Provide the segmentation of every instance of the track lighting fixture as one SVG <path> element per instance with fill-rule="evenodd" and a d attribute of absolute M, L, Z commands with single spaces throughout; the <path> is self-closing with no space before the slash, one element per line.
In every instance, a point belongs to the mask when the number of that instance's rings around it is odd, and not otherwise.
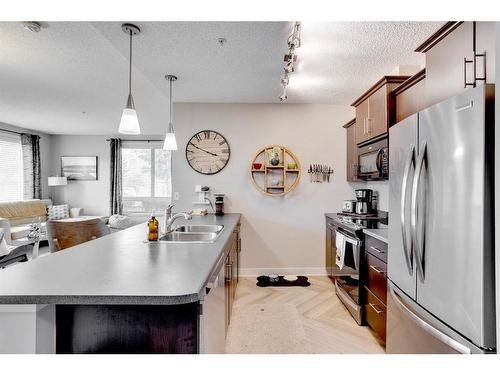
<path fill-rule="evenodd" d="M 301 23 L 296 21 L 293 27 L 293 31 L 289 38 L 287 42 L 289 49 L 294 50 L 292 49 L 299 48 L 301 45 Z"/>
<path fill-rule="evenodd" d="M 291 35 L 287 39 L 288 52 L 284 56 L 284 60 L 285 64 L 284 69 L 284 73 L 281 78 L 280 83 L 283 88 L 283 92 L 279 97 L 280 102 L 286 101 L 288 97 L 286 93 L 287 87 L 289 83 L 289 75 L 295 71 L 295 64 L 297 60 L 297 56 L 295 53 L 295 49 L 301 47 L 301 22 L 297 22 L 294 23 Z"/>

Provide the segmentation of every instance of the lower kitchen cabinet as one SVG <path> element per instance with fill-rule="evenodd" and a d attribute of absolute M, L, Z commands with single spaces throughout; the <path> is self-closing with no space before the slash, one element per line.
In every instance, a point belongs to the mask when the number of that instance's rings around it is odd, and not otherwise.
<path fill-rule="evenodd" d="M 235 297 L 236 289 L 239 277 L 239 261 L 241 249 L 240 224 L 238 224 L 232 235 L 231 239 L 225 250 L 224 249 L 226 259 L 225 262 L 225 298 L 226 308 L 225 310 L 226 334 L 230 323 L 233 304 Z"/>
<path fill-rule="evenodd" d="M 385 342 L 386 340 L 386 305 L 381 301 L 365 286 L 366 295 L 365 316 L 366 321 L 376 334 Z"/>
<path fill-rule="evenodd" d="M 329 277 L 333 280 L 333 270 L 335 263 L 336 250 L 335 245 L 335 229 L 330 218 L 326 218 L 326 239 L 325 260 L 326 272 Z"/>
<path fill-rule="evenodd" d="M 386 337 L 387 284 L 387 244 L 371 236 L 365 232 L 365 252 L 364 291 L 365 296 L 364 301 L 365 321 L 385 343 Z"/>

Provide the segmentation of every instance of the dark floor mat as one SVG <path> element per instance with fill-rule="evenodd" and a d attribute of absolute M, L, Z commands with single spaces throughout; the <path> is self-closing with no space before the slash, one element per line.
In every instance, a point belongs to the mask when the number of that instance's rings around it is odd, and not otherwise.
<path fill-rule="evenodd" d="M 258 276 L 256 285 L 260 287 L 290 287 L 294 286 L 307 287 L 311 285 L 307 277 L 303 276 L 297 276 L 297 279 L 293 281 L 284 280 L 284 276 L 279 276 L 279 280 L 274 282 L 270 280 L 268 276 Z"/>

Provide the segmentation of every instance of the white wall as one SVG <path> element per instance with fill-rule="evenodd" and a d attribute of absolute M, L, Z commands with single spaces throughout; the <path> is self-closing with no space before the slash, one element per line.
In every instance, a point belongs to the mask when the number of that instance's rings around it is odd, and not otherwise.
<path fill-rule="evenodd" d="M 176 204 L 176 210 L 190 210 L 195 197 L 194 186 L 198 184 L 211 186 L 214 191 L 227 193 L 226 212 L 239 212 L 243 214 L 242 232 L 244 247 L 241 266 L 251 273 L 263 268 L 298 268 L 312 272 L 324 272 L 324 212 L 338 212 L 343 199 L 353 199 L 353 187 L 365 187 L 362 183 L 351 186 L 345 181 L 346 132 L 341 126 L 354 116 L 354 110 L 348 106 L 276 104 L 185 104 L 176 104 L 174 117 L 179 149 L 173 156 L 173 191 L 180 191 L 180 200 Z M 297 155 L 304 173 L 310 163 L 330 164 L 335 171 L 330 184 L 311 184 L 305 172 L 296 189 L 285 197 L 268 197 L 255 189 L 250 178 L 249 167 L 253 157 L 258 149 L 272 143 L 287 145 Z M 53 172 L 60 171 L 60 155 L 97 155 L 99 159 L 99 181 L 70 182 L 68 186 L 59 188 L 58 200 L 83 208 L 87 214 L 108 215 L 109 189 L 109 146 L 105 136 L 75 136 L 55 135 L 53 139 Z M 227 138 L 231 148 L 231 158 L 226 168 L 216 175 L 210 176 L 201 175 L 189 168 L 185 156 L 185 147 L 189 138 L 197 132 L 206 128 L 221 132 Z M 162 134 L 165 129 L 158 129 L 158 134 Z"/>
<path fill-rule="evenodd" d="M 53 135 L 52 164 L 52 173 L 55 175 L 61 175 L 61 156 L 98 156 L 98 181 L 68 181 L 68 186 L 53 187 L 54 195 L 54 203 L 67 203 L 72 207 L 79 207 L 84 208 L 84 214 L 91 215 L 109 215 L 109 185 L 110 187 L 109 166 L 110 161 L 109 154 L 109 144 L 106 140 L 107 136 L 77 136 Z"/>
<path fill-rule="evenodd" d="M 346 132 L 341 126 L 354 116 L 353 108 L 327 105 L 219 104 L 178 104 L 175 111 L 176 128 L 180 149 L 173 161 L 173 191 L 182 192 L 177 209 L 189 210 L 194 197 L 193 188 L 198 184 L 211 186 L 215 191 L 227 193 L 226 211 L 243 213 L 242 232 L 244 251 L 242 257 L 242 267 L 251 272 L 261 273 L 258 269 L 265 268 L 279 269 L 284 268 L 308 269 L 312 272 L 322 272 L 324 265 L 324 212 L 338 212 L 343 199 L 353 198 L 353 190 L 346 181 Z M 295 190 L 284 197 L 267 197 L 253 186 L 249 172 L 250 163 L 258 149 L 273 143 L 286 145 L 299 157 L 303 172 L 301 181 Z M 184 156 L 184 147 L 191 136 L 202 129 L 211 129 L 219 131 L 227 138 L 231 148 L 231 158 L 227 167 L 217 175 L 205 176 L 191 170 Z M 314 163 L 331 165 L 335 171 L 331 183 L 310 183 L 306 172 L 308 165 Z"/>
<path fill-rule="evenodd" d="M 0 129 L 10 130 L 22 133 L 34 134 L 40 136 L 40 148 L 42 189 L 42 198 L 48 198 L 49 194 L 48 185 L 48 178 L 52 170 L 52 155 L 51 151 L 52 143 L 52 136 L 48 134 L 14 126 L 0 122 Z"/>
<path fill-rule="evenodd" d="M 60 187 L 53 188 L 55 203 L 66 203 L 73 207 L 77 207 L 84 208 L 84 215 L 97 215 L 104 216 L 109 215 L 110 161 L 110 156 L 109 143 L 107 140 L 112 136 L 98 135 L 87 136 L 81 135 L 52 135 L 52 143 L 51 168 L 53 175 L 61 175 L 61 156 L 98 156 L 98 180 L 94 181 L 68 181 L 68 185 Z M 161 136 L 140 136 L 140 139 L 161 139 Z"/>

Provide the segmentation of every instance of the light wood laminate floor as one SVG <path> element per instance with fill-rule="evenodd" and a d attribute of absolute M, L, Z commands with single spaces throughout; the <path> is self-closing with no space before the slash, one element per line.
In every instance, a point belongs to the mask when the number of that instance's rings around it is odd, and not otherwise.
<path fill-rule="evenodd" d="M 255 278 L 240 278 L 237 289 L 233 312 L 237 311 L 237 315 L 230 325 L 227 338 L 228 344 L 227 349 L 228 353 L 281 353 L 285 352 L 296 353 L 355 353 L 359 354 L 372 353 L 382 354 L 386 351 L 376 336 L 367 326 L 358 326 L 336 295 L 332 282 L 326 277 L 309 277 L 312 286 L 306 287 L 269 287 L 265 288 L 257 287 Z M 283 323 L 279 316 L 274 316 L 280 308 L 284 311 L 291 324 Z M 294 341 L 293 345 L 283 347 L 280 343 L 275 342 L 280 338 Z M 250 342 L 253 338 L 261 342 L 255 343 Z M 252 327 L 252 320 L 259 321 Z M 266 311 L 267 315 L 257 313 Z"/>

